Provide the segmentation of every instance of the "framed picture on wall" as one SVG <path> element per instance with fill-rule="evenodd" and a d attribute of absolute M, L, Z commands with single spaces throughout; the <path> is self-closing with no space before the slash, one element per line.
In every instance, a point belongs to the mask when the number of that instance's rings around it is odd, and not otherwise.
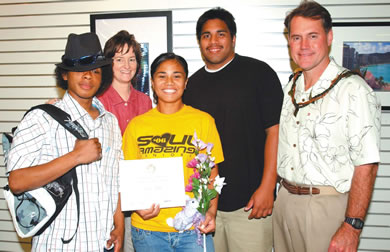
<path fill-rule="evenodd" d="M 141 44 L 142 58 L 140 72 L 137 76 L 137 80 L 136 89 L 148 95 L 151 95 L 149 68 L 152 61 L 160 54 L 166 52 L 172 52 L 172 11 L 159 11 L 157 12 L 140 12 L 122 13 L 100 14 L 94 14 L 90 15 L 90 24 L 91 32 L 95 32 L 98 36 L 103 48 L 106 41 L 118 32 L 122 30 L 127 30 L 130 34 L 134 34 L 136 40 Z"/>
<path fill-rule="evenodd" d="M 379 98 L 384 109 L 390 109 L 390 22 L 341 22 L 339 23 L 333 23 L 333 41 L 331 50 L 331 54 L 335 59 L 337 63 L 351 70 L 359 71 L 368 83 L 374 90 Z"/>

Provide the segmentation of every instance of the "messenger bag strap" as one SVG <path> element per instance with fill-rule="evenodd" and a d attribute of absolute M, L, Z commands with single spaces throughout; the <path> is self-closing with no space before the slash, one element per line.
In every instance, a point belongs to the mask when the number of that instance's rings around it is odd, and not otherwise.
<path fill-rule="evenodd" d="M 76 199 L 77 205 L 77 215 L 78 213 L 77 220 L 77 224 L 76 229 L 72 237 L 66 240 L 63 238 L 61 238 L 62 242 L 65 244 L 66 244 L 70 243 L 76 234 L 78 229 L 79 224 L 80 208 L 80 200 L 78 186 L 78 181 L 77 174 L 75 168 L 72 168 L 71 173 L 73 181 L 72 184 Z"/>
<path fill-rule="evenodd" d="M 37 109 L 41 109 L 48 113 L 49 115 L 59 123 L 66 129 L 71 133 L 78 139 L 80 139 L 85 140 L 89 138 L 88 134 L 85 131 L 81 125 L 76 121 L 72 121 L 70 115 L 61 109 L 53 105 L 49 104 L 41 104 L 31 108 L 27 111 L 25 115 L 28 113 L 32 110 Z"/>
<path fill-rule="evenodd" d="M 89 137 L 82 126 L 76 121 L 72 121 L 70 115 L 61 109 L 53 105 L 49 104 L 42 104 L 33 107 L 25 113 L 27 113 L 34 109 L 41 109 L 48 113 L 48 114 L 60 124 L 77 138 L 83 140 L 87 140 Z M 78 183 L 77 174 L 75 168 L 70 169 L 70 174 L 73 180 L 72 185 L 75 193 L 77 206 L 77 224 L 75 232 L 72 237 L 66 240 L 62 238 L 61 239 L 64 244 L 69 244 L 77 232 L 79 224 L 80 208 L 80 199 L 78 187 Z"/>

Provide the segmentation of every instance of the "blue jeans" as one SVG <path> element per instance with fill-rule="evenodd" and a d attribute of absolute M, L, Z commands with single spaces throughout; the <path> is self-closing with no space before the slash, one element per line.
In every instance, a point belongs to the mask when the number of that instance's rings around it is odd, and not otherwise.
<path fill-rule="evenodd" d="M 162 232 L 150 231 L 136 228 L 132 226 L 131 233 L 134 247 L 137 252 L 203 252 L 203 247 L 197 244 L 197 235 L 195 231 L 191 230 L 185 231 L 181 233 L 175 232 Z M 206 235 L 206 246 L 207 252 L 214 252 L 214 246 L 211 234 Z M 203 243 L 203 236 L 202 238 L 202 245 Z"/>

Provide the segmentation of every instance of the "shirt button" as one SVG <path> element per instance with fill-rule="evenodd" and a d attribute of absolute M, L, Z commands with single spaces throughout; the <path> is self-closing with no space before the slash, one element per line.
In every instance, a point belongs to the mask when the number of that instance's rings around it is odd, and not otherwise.
<path fill-rule="evenodd" d="M 292 172 L 294 169 L 292 166 L 291 168 Z"/>
<path fill-rule="evenodd" d="M 306 100 L 303 98 L 302 101 L 303 102 Z"/>
<path fill-rule="evenodd" d="M 128 122 L 129 122 L 129 119 L 125 120 Z"/>
<path fill-rule="evenodd" d="M 125 103 L 124 106 L 127 106 L 129 104 Z"/>
<path fill-rule="evenodd" d="M 309 116 L 310 116 L 310 113 L 306 114 Z"/>
<path fill-rule="evenodd" d="M 296 147 L 296 144 L 293 144 L 293 147 Z"/>
<path fill-rule="evenodd" d="M 298 122 L 297 120 L 296 124 L 300 124 L 299 120 Z"/>

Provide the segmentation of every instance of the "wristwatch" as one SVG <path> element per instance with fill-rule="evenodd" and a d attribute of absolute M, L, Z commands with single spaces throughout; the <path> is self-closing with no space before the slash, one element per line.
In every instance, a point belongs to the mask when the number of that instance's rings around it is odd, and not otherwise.
<path fill-rule="evenodd" d="M 344 221 L 345 222 L 349 224 L 354 228 L 360 230 L 362 229 L 364 225 L 364 221 L 362 219 L 358 218 L 356 218 L 346 217 Z"/>

